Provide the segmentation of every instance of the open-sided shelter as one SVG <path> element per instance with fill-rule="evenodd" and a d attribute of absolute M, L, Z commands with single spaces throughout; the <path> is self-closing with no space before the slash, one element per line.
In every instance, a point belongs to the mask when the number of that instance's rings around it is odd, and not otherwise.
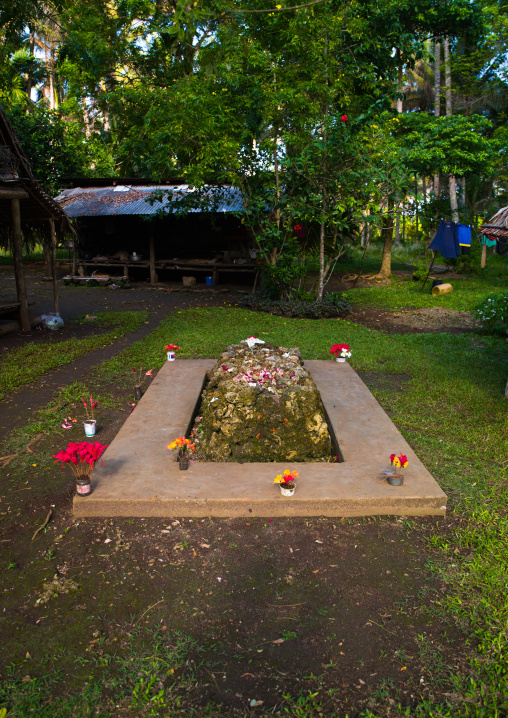
<path fill-rule="evenodd" d="M 75 234 L 65 210 L 46 194 L 34 176 L 27 158 L 23 151 L 3 109 L 0 106 L 0 243 L 5 247 L 10 247 L 13 255 L 20 326 L 23 331 L 31 331 L 31 326 L 22 257 L 23 247 L 32 244 L 36 241 L 47 242 L 52 248 L 52 270 L 55 305 L 55 311 L 58 312 L 58 297 L 56 287 L 55 254 L 57 237 Z M 11 310 L 12 304 L 3 308 Z"/>
<path fill-rule="evenodd" d="M 183 182 L 175 181 L 170 184 L 158 184 L 139 179 L 107 178 L 88 180 L 74 180 L 76 186 L 63 190 L 56 199 L 78 224 L 82 240 L 78 248 L 77 267 L 80 274 L 86 276 L 92 272 L 113 276 L 134 274 L 140 277 L 149 275 L 152 284 L 162 277 L 169 278 L 182 274 L 197 274 L 200 280 L 210 275 L 216 284 L 220 273 L 257 273 L 253 248 L 238 216 L 243 207 L 240 192 L 230 187 L 220 188 L 210 187 L 198 192 Z"/>
<path fill-rule="evenodd" d="M 508 207 L 504 207 L 499 210 L 485 223 L 479 229 L 479 233 L 483 235 L 482 242 L 482 250 L 481 267 L 485 266 L 487 246 L 492 246 L 497 245 L 497 251 L 505 256 L 508 252 Z"/>

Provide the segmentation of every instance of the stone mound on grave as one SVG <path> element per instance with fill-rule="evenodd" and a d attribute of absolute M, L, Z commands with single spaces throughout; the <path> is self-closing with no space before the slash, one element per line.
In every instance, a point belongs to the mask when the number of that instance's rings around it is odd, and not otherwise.
<path fill-rule="evenodd" d="M 320 394 L 311 376 L 303 366 L 299 350 L 279 347 L 250 338 L 238 344 L 228 347 L 208 374 L 208 383 L 202 394 L 201 415 L 198 432 L 199 456 L 206 461 L 259 462 L 280 461 L 303 462 L 329 458 L 331 454 L 331 440 Z"/>

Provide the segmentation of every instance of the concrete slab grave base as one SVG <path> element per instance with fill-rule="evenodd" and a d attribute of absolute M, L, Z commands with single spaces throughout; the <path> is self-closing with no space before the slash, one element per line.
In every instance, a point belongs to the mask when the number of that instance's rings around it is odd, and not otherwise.
<path fill-rule="evenodd" d="M 167 517 L 274 517 L 279 516 L 444 515 L 446 508 L 446 496 L 356 373 L 349 364 L 330 361 L 306 361 L 305 365 L 315 380 L 344 459 L 342 463 L 228 463 L 194 462 L 183 472 L 166 445 L 186 432 L 201 392 L 206 371 L 215 363 L 211 360 L 180 360 L 166 362 L 105 453 L 103 466 L 92 471 L 92 492 L 88 497 L 74 496 L 74 514 L 78 517 L 150 516 Z M 382 477 L 382 471 L 389 469 L 391 453 L 405 453 L 409 460 L 403 486 L 390 486 Z M 294 497 L 282 497 L 278 486 L 273 484 L 274 477 L 286 468 L 298 470 L 300 476 Z"/>

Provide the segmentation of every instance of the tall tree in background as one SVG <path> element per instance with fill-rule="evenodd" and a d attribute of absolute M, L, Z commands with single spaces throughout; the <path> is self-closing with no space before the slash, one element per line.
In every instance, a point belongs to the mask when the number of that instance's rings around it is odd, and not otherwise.
<path fill-rule="evenodd" d="M 440 117 L 441 101 L 441 42 L 439 38 L 437 38 L 434 47 L 434 54 L 435 58 L 434 65 L 434 117 L 436 118 Z M 440 193 L 440 174 L 435 172 L 434 177 L 433 189 L 435 197 L 439 199 Z"/>

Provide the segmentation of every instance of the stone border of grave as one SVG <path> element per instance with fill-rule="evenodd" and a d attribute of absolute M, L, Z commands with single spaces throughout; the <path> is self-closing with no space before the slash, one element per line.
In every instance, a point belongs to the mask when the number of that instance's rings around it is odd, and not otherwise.
<path fill-rule="evenodd" d="M 343 463 L 310 462 L 306 463 L 225 463 L 193 462 L 186 473 L 179 471 L 178 464 L 166 447 L 172 439 L 187 432 L 202 389 L 206 371 L 213 367 L 214 360 L 180 360 L 176 362 L 166 362 L 105 453 L 103 465 L 92 473 L 92 494 L 86 498 L 75 496 L 74 501 L 74 516 L 205 517 L 277 516 L 442 515 L 446 512 L 446 496 L 368 389 L 349 364 L 315 360 L 304 363 L 319 388 L 324 405 L 344 459 Z M 391 487 L 380 473 L 389 468 L 389 456 L 393 453 L 405 453 L 409 460 L 405 483 L 399 487 Z M 290 498 L 283 498 L 272 479 L 286 468 L 298 470 L 300 476 L 296 493 Z"/>

